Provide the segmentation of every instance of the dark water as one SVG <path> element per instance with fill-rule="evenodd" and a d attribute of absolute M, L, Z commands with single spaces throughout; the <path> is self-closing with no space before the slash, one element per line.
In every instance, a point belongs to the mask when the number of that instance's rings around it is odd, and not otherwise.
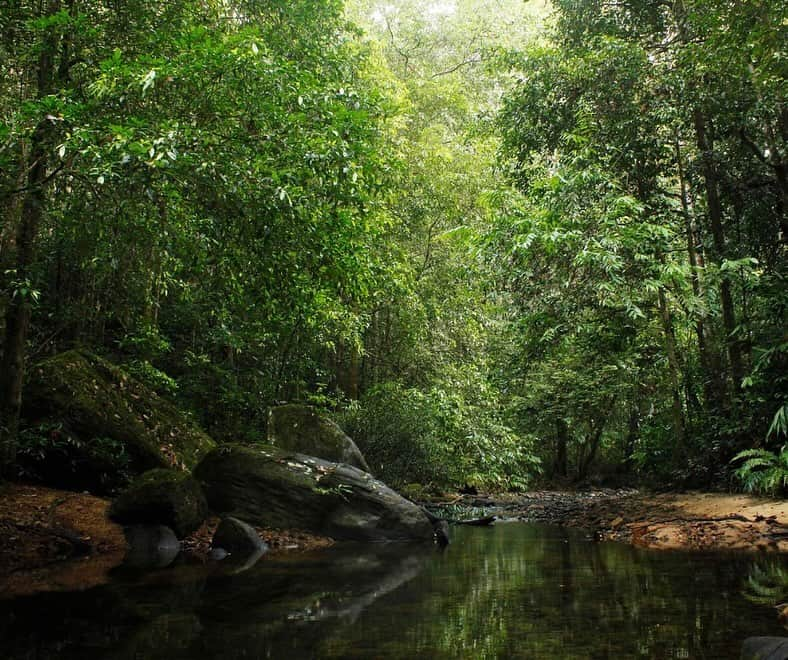
<path fill-rule="evenodd" d="M 4 658 L 120 658 L 161 659 L 198 658 L 518 658 L 738 658 L 742 641 L 749 636 L 788 634 L 778 625 L 772 604 L 779 601 L 781 588 L 788 582 L 788 562 L 785 558 L 648 552 L 613 543 L 594 543 L 580 534 L 561 529 L 511 523 L 488 528 L 454 528 L 453 543 L 444 553 L 434 548 L 396 545 L 337 548 L 308 556 L 261 560 L 253 569 L 231 576 L 220 563 L 209 570 L 185 565 L 142 576 L 119 572 L 112 584 L 82 592 L 43 595 L 0 601 L 0 655 Z"/>

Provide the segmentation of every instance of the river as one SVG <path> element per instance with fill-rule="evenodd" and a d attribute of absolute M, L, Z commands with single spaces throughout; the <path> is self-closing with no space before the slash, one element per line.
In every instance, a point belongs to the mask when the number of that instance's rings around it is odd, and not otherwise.
<path fill-rule="evenodd" d="M 453 527 L 452 544 L 446 549 L 398 544 L 340 546 L 314 553 L 264 557 L 255 567 L 233 575 L 232 564 L 178 565 L 148 573 L 119 569 L 109 584 L 83 591 L 51 593 L 0 601 L 0 645 L 4 658 L 41 660 L 53 658 L 205 659 L 264 658 L 529 658 L 592 659 L 601 658 L 738 658 L 743 640 L 752 636 L 785 634 L 772 607 L 788 586 L 788 559 L 775 555 L 709 554 L 647 551 L 611 542 L 596 542 L 577 531 L 523 523 L 500 523 L 490 528 Z"/>

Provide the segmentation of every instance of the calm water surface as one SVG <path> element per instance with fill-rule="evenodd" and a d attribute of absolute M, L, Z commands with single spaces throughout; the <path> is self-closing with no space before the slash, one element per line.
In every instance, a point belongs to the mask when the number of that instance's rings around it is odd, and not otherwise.
<path fill-rule="evenodd" d="M 775 583 L 788 582 L 788 559 L 776 557 L 648 552 L 613 543 L 594 543 L 575 531 L 509 522 L 489 528 L 454 528 L 453 543 L 445 552 L 429 547 L 394 545 L 343 547 L 306 556 L 262 560 L 248 571 L 228 576 L 226 567 L 178 566 L 142 576 L 119 571 L 111 584 L 82 592 L 50 594 L 0 601 L 0 652 L 5 659 L 80 658 L 199 659 L 216 658 L 542 658 L 738 658 L 742 641 L 749 636 L 788 634 L 778 625 L 772 604 L 780 597 Z"/>

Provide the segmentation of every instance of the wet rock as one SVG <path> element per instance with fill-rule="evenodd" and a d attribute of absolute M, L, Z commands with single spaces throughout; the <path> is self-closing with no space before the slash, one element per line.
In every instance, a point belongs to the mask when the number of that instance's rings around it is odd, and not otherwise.
<path fill-rule="evenodd" d="M 434 537 L 435 541 L 439 546 L 444 547 L 450 543 L 449 530 L 449 523 L 445 520 L 438 520 L 434 522 Z"/>
<path fill-rule="evenodd" d="M 747 639 L 743 642 L 740 658 L 742 660 L 788 660 L 788 638 L 784 637 L 752 637 Z"/>
<path fill-rule="evenodd" d="M 112 503 L 109 514 L 112 519 L 123 524 L 160 524 L 172 528 L 180 539 L 199 527 L 207 515 L 207 503 L 198 482 L 189 473 L 163 469 L 155 469 L 147 472 L 136 479 Z"/>
<path fill-rule="evenodd" d="M 309 406 L 296 404 L 288 404 L 271 408 L 268 419 L 267 442 L 284 450 L 296 452 L 338 463 L 346 463 L 367 472 L 371 471 L 362 453 L 352 439 L 344 433 L 338 425 Z"/>
<path fill-rule="evenodd" d="M 258 552 L 262 554 L 268 550 L 268 546 L 259 536 L 254 528 L 246 523 L 234 517 L 228 517 L 222 519 L 213 536 L 212 545 L 213 549 L 220 548 L 234 555 L 247 556 Z"/>
<path fill-rule="evenodd" d="M 255 525 L 283 529 L 297 529 L 341 540 L 377 541 L 394 540 L 432 540 L 433 527 L 425 513 L 416 505 L 402 497 L 367 473 L 346 464 L 335 463 L 261 444 L 250 447 L 230 444 L 221 446 L 206 456 L 194 472 L 201 483 L 211 508 L 219 514 L 234 516 Z"/>
<path fill-rule="evenodd" d="M 167 567 L 175 559 L 180 550 L 180 543 L 172 530 L 162 525 L 133 525 L 124 529 L 128 546 L 126 555 L 124 559 L 124 564 L 129 567 L 146 569 Z"/>
<path fill-rule="evenodd" d="M 212 548 L 208 553 L 208 558 L 214 561 L 221 561 L 228 557 L 229 553 L 223 548 L 216 547 L 218 548 Z"/>

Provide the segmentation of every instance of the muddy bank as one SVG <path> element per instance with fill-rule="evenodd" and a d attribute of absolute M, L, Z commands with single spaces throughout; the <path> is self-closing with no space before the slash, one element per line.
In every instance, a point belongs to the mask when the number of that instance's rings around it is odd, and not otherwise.
<path fill-rule="evenodd" d="M 689 493 L 651 494 L 629 489 L 601 489 L 582 492 L 541 491 L 518 495 L 494 496 L 464 495 L 431 504 L 482 508 L 502 518 L 568 526 L 586 529 L 599 540 L 615 540 L 643 547 L 662 549 L 788 551 L 788 502 L 747 496 L 711 493 Z"/>
<path fill-rule="evenodd" d="M 28 485 L 7 484 L 0 487 L 0 593 L 4 596 L 54 589 L 81 589 L 105 582 L 110 570 L 122 562 L 127 547 L 122 528 L 107 518 L 108 500 L 90 495 Z"/>
<path fill-rule="evenodd" d="M 107 515 L 111 500 L 91 495 L 25 484 L 5 484 L 0 489 L 0 598 L 29 594 L 40 591 L 81 590 L 106 583 L 112 570 L 123 563 L 128 548 L 122 527 L 109 519 Z M 266 542 L 272 553 L 306 551 L 333 545 L 333 540 L 296 531 L 256 528 L 259 536 Z M 198 530 L 181 542 L 183 560 L 195 563 L 206 563 L 212 537 L 220 519 L 214 517 L 208 519 Z"/>

